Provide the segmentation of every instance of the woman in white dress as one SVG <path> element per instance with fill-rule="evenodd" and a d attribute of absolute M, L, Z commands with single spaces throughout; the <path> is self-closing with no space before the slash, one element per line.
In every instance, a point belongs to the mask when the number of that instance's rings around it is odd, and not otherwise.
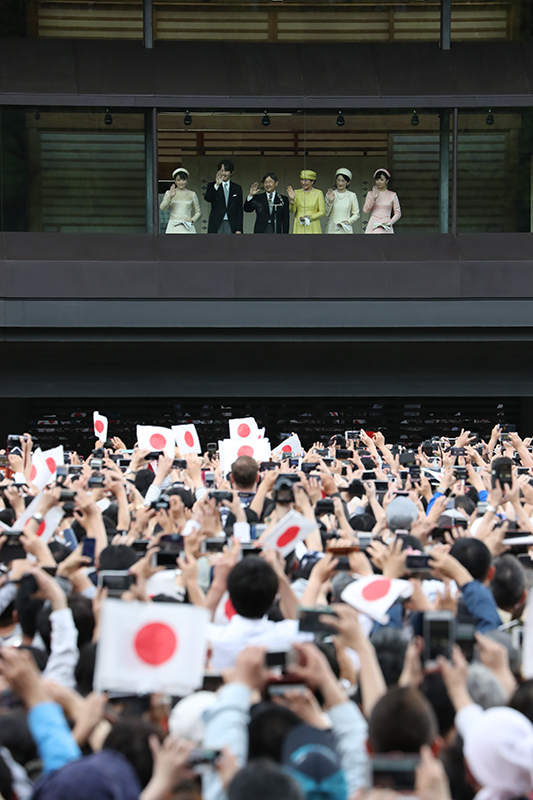
<path fill-rule="evenodd" d="M 327 219 L 326 230 L 326 234 L 353 234 L 352 224 L 360 217 L 359 205 L 356 194 L 347 190 L 352 179 L 352 175 L 351 171 L 345 168 L 339 168 L 336 173 L 336 190 L 330 188 L 326 194 L 325 201 L 326 215 Z"/>
<path fill-rule="evenodd" d="M 187 169 L 180 167 L 171 174 L 175 182 L 165 194 L 160 205 L 161 211 L 170 208 L 170 216 L 165 233 L 175 233 L 184 234 L 189 233 L 196 234 L 194 223 L 201 217 L 201 210 L 196 193 L 187 188 L 189 173 Z"/>

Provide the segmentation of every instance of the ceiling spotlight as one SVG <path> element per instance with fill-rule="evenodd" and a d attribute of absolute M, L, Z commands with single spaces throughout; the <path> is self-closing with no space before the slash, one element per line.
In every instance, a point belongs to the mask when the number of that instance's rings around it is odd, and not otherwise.
<path fill-rule="evenodd" d="M 487 126 L 493 126 L 495 121 L 495 118 L 493 114 L 489 108 L 489 112 L 486 118 L 485 122 Z"/>
<path fill-rule="evenodd" d="M 264 115 L 262 119 L 262 125 L 266 127 L 268 127 L 270 124 L 270 118 L 266 110 L 265 109 Z"/>
<path fill-rule="evenodd" d="M 104 124 L 107 125 L 112 125 L 113 123 L 113 118 L 111 114 L 107 108 L 106 111 L 104 118 Z"/>
<path fill-rule="evenodd" d="M 411 118 L 411 124 L 413 127 L 417 127 L 419 124 L 419 117 L 415 110 Z"/>
<path fill-rule="evenodd" d="M 183 122 L 185 126 L 190 126 L 192 123 L 192 117 L 189 112 L 188 110 L 187 110 L 184 117 Z"/>
<path fill-rule="evenodd" d="M 345 119 L 341 111 L 340 110 L 338 116 L 336 120 L 336 124 L 340 127 L 344 126 L 345 122 Z"/>

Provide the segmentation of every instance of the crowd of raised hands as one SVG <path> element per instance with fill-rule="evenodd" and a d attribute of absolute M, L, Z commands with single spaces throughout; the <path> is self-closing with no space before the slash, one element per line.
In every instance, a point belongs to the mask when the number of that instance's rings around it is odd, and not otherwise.
<path fill-rule="evenodd" d="M 500 800 L 530 796 L 533 786 L 533 617 L 527 601 L 533 580 L 533 456 L 529 440 L 495 426 L 488 442 L 464 430 L 453 441 L 441 436 L 414 448 L 387 442 L 381 432 L 356 431 L 260 465 L 248 456 L 238 458 L 224 475 L 216 452 L 167 456 L 118 439 L 90 442 L 86 454 L 69 452 L 44 489 L 32 482 L 32 439 L 27 433 L 1 453 L 0 524 L 0 795 L 4 798 L 140 798 L 150 800 L 194 796 L 208 800 L 244 800 L 244 796 L 388 800 L 405 793 L 426 800 L 470 800 L 477 793 Z M 138 694 L 93 691 L 104 604 L 115 602 L 181 604 L 203 608 L 208 620 L 202 688 L 183 697 L 170 696 L 163 682 L 158 692 Z M 305 535 L 289 538 L 305 522 Z"/>

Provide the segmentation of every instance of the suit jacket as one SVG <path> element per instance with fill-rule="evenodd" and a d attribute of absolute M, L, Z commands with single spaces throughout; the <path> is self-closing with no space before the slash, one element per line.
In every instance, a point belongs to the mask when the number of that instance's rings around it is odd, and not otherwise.
<path fill-rule="evenodd" d="M 241 186 L 230 180 L 229 191 L 228 204 L 226 208 L 224 190 L 222 184 L 215 190 L 215 182 L 208 183 L 205 195 L 205 201 L 211 203 L 211 210 L 208 223 L 208 233 L 217 233 L 219 227 L 226 213 L 227 213 L 232 233 L 239 231 L 243 232 L 243 203 L 242 190 Z"/>
<path fill-rule="evenodd" d="M 289 233 L 289 198 L 275 191 L 272 215 L 270 213 L 268 203 L 267 192 L 263 194 L 258 194 L 245 202 L 244 207 L 244 212 L 256 212 L 256 220 L 254 228 L 254 233 L 264 233 L 268 222 L 272 221 L 275 233 Z"/>

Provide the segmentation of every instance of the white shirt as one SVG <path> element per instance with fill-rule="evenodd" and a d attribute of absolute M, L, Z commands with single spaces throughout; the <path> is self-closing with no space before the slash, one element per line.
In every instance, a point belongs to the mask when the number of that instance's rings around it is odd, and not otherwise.
<path fill-rule="evenodd" d="M 210 623 L 208 627 L 208 639 L 212 647 L 211 667 L 216 673 L 233 666 L 238 655 L 246 646 L 264 646 L 273 652 L 288 650 L 294 641 L 307 641 L 314 638 L 312 634 L 302 634 L 298 632 L 298 620 L 284 620 L 280 622 L 274 622 L 265 617 L 258 619 L 251 619 L 235 614 L 227 625 L 218 625 Z"/>

